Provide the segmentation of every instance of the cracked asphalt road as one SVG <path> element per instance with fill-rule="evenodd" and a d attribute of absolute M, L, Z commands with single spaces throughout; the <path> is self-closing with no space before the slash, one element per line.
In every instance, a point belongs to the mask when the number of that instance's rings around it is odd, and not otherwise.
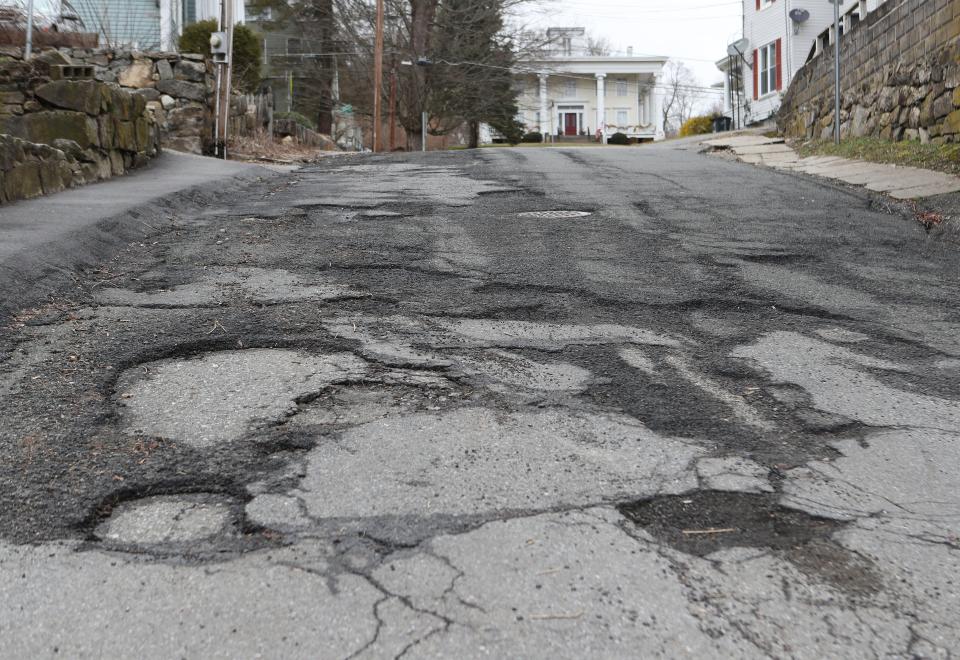
<path fill-rule="evenodd" d="M 195 211 L 172 212 L 165 223 L 37 308 L 22 310 L 0 333 L 0 632 L 3 657 L 599 657 L 950 658 L 960 646 L 960 313 L 960 251 L 861 193 L 702 155 L 687 143 L 636 148 L 507 149 L 335 159 L 266 181 Z M 546 210 L 586 210 L 586 217 L 540 218 L 518 214 Z"/>

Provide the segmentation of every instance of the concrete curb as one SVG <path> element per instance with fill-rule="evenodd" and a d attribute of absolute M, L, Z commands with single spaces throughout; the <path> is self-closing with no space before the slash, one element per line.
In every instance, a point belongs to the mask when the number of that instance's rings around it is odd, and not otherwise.
<path fill-rule="evenodd" d="M 21 202 L 0 208 L 0 244 L 7 243 L 6 254 L 0 253 L 0 323 L 7 323 L 12 316 L 25 309 L 43 304 L 54 292 L 61 293 L 78 279 L 79 271 L 101 263 L 132 242 L 140 242 L 170 229 L 179 219 L 232 194 L 257 180 L 279 176 L 279 172 L 257 166 L 241 165 L 203 159 L 206 163 L 182 160 L 202 158 L 177 154 L 162 167 L 147 167 L 134 175 L 146 186 L 140 199 L 112 206 L 105 204 L 106 210 L 100 217 L 96 217 L 97 208 L 89 206 L 70 218 L 72 194 L 83 192 L 84 197 L 110 195 L 117 190 L 117 185 L 130 185 L 132 177 L 124 177 L 46 197 Z M 209 169 L 209 176 L 171 190 L 169 182 L 162 179 L 167 168 L 173 168 L 183 175 L 183 164 Z M 49 235 L 22 239 L 24 232 L 34 231 L 32 215 L 39 218 L 36 222 L 50 224 Z M 151 194 L 151 183 L 164 184 L 153 187 L 159 194 Z M 55 221 L 48 218 L 53 214 L 62 215 Z M 22 244 L 9 248 L 10 242 Z M 15 235 L 17 240 L 6 240 Z"/>

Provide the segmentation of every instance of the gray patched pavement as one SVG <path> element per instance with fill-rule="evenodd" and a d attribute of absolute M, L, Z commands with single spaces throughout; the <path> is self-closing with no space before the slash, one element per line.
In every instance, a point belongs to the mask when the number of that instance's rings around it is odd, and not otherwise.
<path fill-rule="evenodd" d="M 0 334 L 0 630 L 0 657 L 362 657 L 948 658 L 960 644 L 959 565 L 960 337 L 955 303 L 960 292 L 960 254 L 903 217 L 880 213 L 859 197 L 800 178 L 698 154 L 696 144 L 677 142 L 639 148 L 511 149 L 364 157 L 312 166 L 182 210 L 172 209 L 166 225 L 86 271 L 40 306 L 20 309 Z M 778 141 L 746 135 L 737 142 L 747 158 L 795 167 Z M 864 172 L 834 159 L 809 162 L 854 178 Z"/>

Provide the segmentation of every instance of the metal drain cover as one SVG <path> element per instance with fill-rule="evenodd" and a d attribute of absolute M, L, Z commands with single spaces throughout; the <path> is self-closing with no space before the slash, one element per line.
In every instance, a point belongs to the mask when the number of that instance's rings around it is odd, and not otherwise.
<path fill-rule="evenodd" d="M 571 210 L 545 210 L 543 211 L 537 211 L 523 212 L 518 214 L 519 217 L 536 218 L 558 219 L 582 217 L 591 215 L 591 212 Z"/>

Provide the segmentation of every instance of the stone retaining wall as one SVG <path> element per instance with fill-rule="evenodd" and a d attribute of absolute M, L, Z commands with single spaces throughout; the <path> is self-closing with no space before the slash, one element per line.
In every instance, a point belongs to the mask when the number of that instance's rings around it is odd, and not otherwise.
<path fill-rule="evenodd" d="M 202 55 L 153 52 L 148 53 L 102 49 L 72 49 L 63 52 L 74 63 L 93 66 L 95 79 L 106 82 L 114 82 L 142 97 L 161 128 L 163 147 L 199 154 L 211 153 L 213 148 L 213 97 L 215 90 L 215 81 L 211 64 L 207 63 Z"/>
<path fill-rule="evenodd" d="M 143 165 L 160 151 L 159 128 L 143 97 L 126 91 L 115 85 L 92 80 L 53 80 L 51 74 L 60 61 L 55 57 L 41 57 L 29 63 L 17 60 L 0 60 L 0 130 L 3 154 L 0 160 L 2 199 L 9 202 L 124 174 L 128 170 Z"/>
<path fill-rule="evenodd" d="M 213 150 L 215 76 L 212 63 L 205 60 L 203 55 L 169 52 L 145 52 L 109 49 L 63 48 L 54 52 L 71 64 L 92 67 L 94 80 L 113 83 L 142 97 L 160 129 L 163 147 L 199 154 L 210 154 Z M 248 135 L 269 125 L 273 104 L 264 96 L 234 94 L 231 101 L 230 120 L 230 135 Z M 22 52 L 18 50 L 7 55 L 15 60 L 22 57 Z"/>
<path fill-rule="evenodd" d="M 841 134 L 845 137 L 873 136 L 895 141 L 907 139 L 938 144 L 960 141 L 960 3 L 956 0 L 888 0 L 841 38 Z M 778 115 L 778 125 L 787 137 L 830 139 L 833 129 L 834 99 L 834 64 L 831 54 L 822 54 L 809 62 L 798 72 L 784 98 Z"/>
<path fill-rule="evenodd" d="M 85 177 L 79 162 L 69 158 L 64 151 L 50 145 L 36 144 L 5 134 L 0 134 L 0 203 L 25 199 L 60 191 Z"/>

